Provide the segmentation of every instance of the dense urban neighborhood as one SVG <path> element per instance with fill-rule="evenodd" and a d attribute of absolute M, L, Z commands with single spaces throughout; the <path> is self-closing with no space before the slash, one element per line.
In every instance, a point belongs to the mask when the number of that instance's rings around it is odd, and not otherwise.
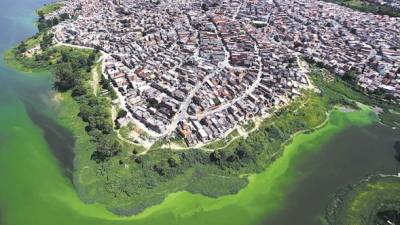
<path fill-rule="evenodd" d="M 287 104 L 313 86 L 307 76 L 307 68 L 302 61 L 314 63 L 339 76 L 354 80 L 365 92 L 384 94 L 389 101 L 400 101 L 400 18 L 358 12 L 336 4 L 313 0 L 283 0 L 279 1 L 249 0 L 206 0 L 202 1 L 188 0 L 70 0 L 64 2 L 61 8 L 45 16 L 47 21 L 56 20 L 62 21 L 52 28 L 54 42 L 100 49 L 105 53 L 103 73 L 111 81 L 117 93 L 120 107 L 127 112 L 126 118 L 120 118 L 119 122 L 123 127 L 132 122 L 141 129 L 153 140 L 175 134 L 182 136 L 189 147 L 224 137 L 244 122 L 257 117 L 267 117 L 276 109 Z M 398 7 L 397 1 L 378 2 L 391 5 Z"/>

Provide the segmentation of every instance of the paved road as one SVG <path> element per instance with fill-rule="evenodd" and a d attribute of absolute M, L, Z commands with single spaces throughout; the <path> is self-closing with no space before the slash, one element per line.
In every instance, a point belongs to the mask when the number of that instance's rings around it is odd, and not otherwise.
<path fill-rule="evenodd" d="M 261 56 L 257 43 L 255 45 L 255 49 L 257 53 L 258 56 L 259 68 L 256 80 L 254 82 L 243 94 L 227 103 L 224 104 L 213 110 L 210 110 L 205 113 L 199 114 L 194 116 L 190 116 L 190 118 L 200 120 L 205 117 L 227 109 L 233 105 L 237 102 L 244 99 L 250 94 L 255 91 L 255 90 L 260 83 L 261 82 L 262 74 L 262 69 L 263 65 L 262 63 Z"/>
<path fill-rule="evenodd" d="M 190 92 L 187 97 L 181 105 L 178 112 L 173 118 L 170 124 L 162 135 L 165 136 L 170 134 L 176 130 L 178 123 L 188 117 L 187 112 L 187 110 L 192 100 L 195 95 L 206 82 L 220 72 L 226 67 L 229 66 L 229 60 L 230 54 L 228 50 L 227 50 L 225 46 L 223 46 L 225 54 L 225 56 L 224 61 L 220 62 L 218 65 L 218 69 L 215 71 L 205 76 L 201 82 L 195 85 L 195 86 Z M 220 41 L 222 44 L 222 37 L 220 37 L 219 33 L 214 23 L 214 29 L 217 34 Z M 196 51 L 195 56 L 198 59 L 200 59 L 198 55 L 199 53 L 200 52 Z"/>

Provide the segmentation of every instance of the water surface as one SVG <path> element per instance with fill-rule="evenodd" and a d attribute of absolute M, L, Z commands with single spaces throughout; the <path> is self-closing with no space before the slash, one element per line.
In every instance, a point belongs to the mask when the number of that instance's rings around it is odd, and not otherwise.
<path fill-rule="evenodd" d="M 265 172 L 251 177 L 250 185 L 238 194 L 214 199 L 185 192 L 181 192 L 170 195 L 164 203 L 150 208 L 137 216 L 124 218 L 111 214 L 100 204 L 86 205 L 82 203 L 76 193 L 70 179 L 73 159 L 72 148 L 74 139 L 68 131 L 57 123 L 55 115 L 49 105 L 52 81 L 50 74 L 24 74 L 8 68 L 0 61 L 0 224 L 5 225 L 65 225 L 182 224 L 186 225 L 195 224 L 270 224 L 274 225 L 285 224 L 308 225 L 321 224 L 319 219 L 330 197 L 338 188 L 357 181 L 369 173 L 388 173 L 393 174 L 399 172 L 399 165 L 394 159 L 393 145 L 400 137 L 399 132 L 372 122 L 374 118 L 368 113 L 345 113 L 335 112 L 329 124 L 325 127 L 308 135 L 299 135 L 287 149 L 283 157 L 279 159 Z M 47 1 L 44 0 L 1 0 L 0 8 L 0 53 L 36 32 L 33 23 L 35 19 L 34 10 Z"/>
<path fill-rule="evenodd" d="M 353 183 L 372 174 L 397 174 L 400 170 L 400 164 L 395 158 L 394 143 L 400 139 L 400 132 L 392 130 L 384 126 L 378 124 L 374 124 L 366 127 L 351 127 L 340 133 L 334 136 L 325 144 L 321 147 L 321 151 L 317 151 L 313 154 L 306 156 L 295 163 L 292 168 L 293 172 L 298 174 L 299 180 L 296 185 L 291 188 L 286 195 L 282 210 L 266 218 L 265 224 L 282 225 L 290 224 L 295 220 L 297 225 L 317 225 L 322 224 L 317 215 L 323 215 L 326 206 L 334 193 L 340 188 Z"/>

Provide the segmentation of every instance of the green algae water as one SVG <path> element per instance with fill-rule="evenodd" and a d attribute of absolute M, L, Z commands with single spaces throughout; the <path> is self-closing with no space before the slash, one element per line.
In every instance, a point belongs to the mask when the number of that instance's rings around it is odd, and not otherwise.
<path fill-rule="evenodd" d="M 264 172 L 250 177 L 250 184 L 237 194 L 214 199 L 185 192 L 171 194 L 162 204 L 149 208 L 139 215 L 130 217 L 117 217 L 98 204 L 86 205 L 79 199 L 71 180 L 73 138 L 69 132 L 54 120 L 55 116 L 48 105 L 52 82 L 49 74 L 23 74 L 6 67 L 1 60 L 0 65 L 0 225 L 99 225 L 182 224 L 186 225 L 197 224 L 237 224 L 306 225 L 321 224 L 325 206 L 330 201 L 330 196 L 342 186 L 355 182 L 369 174 L 379 173 L 394 174 L 399 172 L 399 165 L 394 158 L 393 144 L 400 138 L 400 132 L 377 124 L 375 116 L 366 107 L 361 111 L 348 113 L 337 111 L 332 112 L 330 119 L 324 127 L 312 133 L 297 135 L 286 149 L 282 157 L 277 160 Z M 42 0 L 1 0 L 0 5 L 0 51 L 2 52 L 34 33 L 35 9 L 46 2 Z"/>

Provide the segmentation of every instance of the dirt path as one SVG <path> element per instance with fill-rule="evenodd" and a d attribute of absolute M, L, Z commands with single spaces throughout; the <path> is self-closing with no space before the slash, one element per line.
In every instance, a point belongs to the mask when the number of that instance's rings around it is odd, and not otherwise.
<path fill-rule="evenodd" d="M 103 62 L 104 58 L 104 54 L 101 54 L 100 58 L 98 60 L 95 65 L 95 66 L 92 70 L 92 78 L 91 83 L 94 95 L 97 96 L 98 89 L 100 81 L 100 78 L 101 74 L 99 74 L 98 68 L 100 67 L 101 69 Z"/>
<path fill-rule="evenodd" d="M 97 96 L 99 81 L 100 83 L 99 75 L 97 69 L 98 65 L 96 65 L 92 70 L 92 76 L 91 85 L 93 90 L 93 94 L 96 96 Z"/>

